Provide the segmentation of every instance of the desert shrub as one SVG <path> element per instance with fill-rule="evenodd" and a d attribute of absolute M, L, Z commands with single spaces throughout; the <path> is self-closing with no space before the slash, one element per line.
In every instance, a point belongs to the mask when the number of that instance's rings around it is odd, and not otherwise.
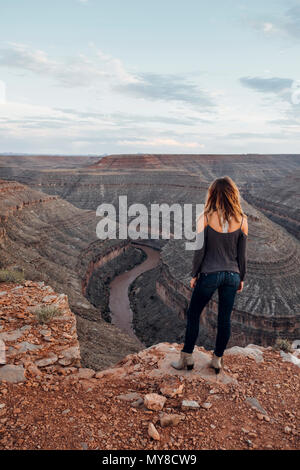
<path fill-rule="evenodd" d="M 45 323 L 49 322 L 52 318 L 56 316 L 61 316 L 62 312 L 57 306 L 51 305 L 44 305 L 46 306 L 42 306 L 36 307 L 33 311 L 33 312 L 36 316 L 39 323 Z"/>
<path fill-rule="evenodd" d="M 292 352 L 292 346 L 289 340 L 285 338 L 277 338 L 275 343 L 274 348 L 276 350 L 282 350 L 285 352 Z"/>
<path fill-rule="evenodd" d="M 24 280 L 24 276 L 23 272 L 15 270 L 4 269 L 0 269 L 0 282 L 11 282 L 18 283 L 23 281 Z"/>

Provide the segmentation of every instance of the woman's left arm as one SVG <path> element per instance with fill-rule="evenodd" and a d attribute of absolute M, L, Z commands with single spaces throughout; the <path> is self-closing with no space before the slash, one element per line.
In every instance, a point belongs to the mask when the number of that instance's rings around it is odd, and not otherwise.
<path fill-rule="evenodd" d="M 203 244 L 201 248 L 194 251 L 194 253 L 192 269 L 191 273 L 192 279 L 190 284 L 192 288 L 195 286 L 198 274 L 200 270 L 202 262 L 204 257 L 206 245 L 204 233 L 205 227 L 204 213 L 202 213 L 199 218 L 198 220 L 197 227 L 197 232 L 196 237 L 200 238 L 203 237 Z"/>

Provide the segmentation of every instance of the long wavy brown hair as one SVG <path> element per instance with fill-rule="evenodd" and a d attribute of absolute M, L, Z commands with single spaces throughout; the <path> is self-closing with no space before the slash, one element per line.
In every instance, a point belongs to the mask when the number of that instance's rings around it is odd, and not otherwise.
<path fill-rule="evenodd" d="M 204 210 L 204 214 L 208 215 L 215 211 L 217 212 L 218 217 L 220 224 L 233 218 L 239 223 L 242 216 L 246 217 L 240 205 L 240 195 L 238 187 L 232 179 L 228 176 L 215 179 L 208 188 Z"/>

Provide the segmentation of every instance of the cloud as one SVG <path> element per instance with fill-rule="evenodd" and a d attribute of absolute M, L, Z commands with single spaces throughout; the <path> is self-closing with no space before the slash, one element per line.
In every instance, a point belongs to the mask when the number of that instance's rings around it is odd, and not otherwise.
<path fill-rule="evenodd" d="M 24 44 L 14 43 L 8 43 L 9 46 L 0 48 L 0 66 L 4 66 L 29 71 L 35 74 L 53 78 L 63 87 L 79 87 L 95 85 L 100 81 L 114 80 L 120 83 L 127 83 L 136 82 L 136 78 L 125 70 L 120 60 L 114 58 L 99 51 L 91 58 L 81 54 L 76 57 L 65 58 L 59 61 L 51 58 L 43 50 L 33 50 L 28 46 Z"/>
<path fill-rule="evenodd" d="M 247 18 L 247 23 L 251 25 L 255 30 L 263 32 L 267 36 L 273 36 L 275 35 L 283 37 L 287 37 L 291 39 L 298 40 L 300 39 L 300 5 L 296 5 L 286 10 L 281 16 L 272 15 L 268 12 L 260 18 L 256 18 L 252 19 Z"/>
<path fill-rule="evenodd" d="M 283 91 L 292 87 L 294 81 L 289 78 L 283 78 L 275 77 L 271 78 L 251 77 L 240 77 L 240 83 L 244 86 L 253 89 L 259 92 L 266 93 L 277 93 Z"/>
<path fill-rule="evenodd" d="M 64 109 L 33 105 L 15 102 L 8 102 L 0 107 L 0 133 L 1 151 L 20 151 L 23 142 L 24 149 L 31 151 L 70 152 L 80 148 L 84 152 L 100 153 L 113 150 L 120 151 L 130 147 L 134 148 L 139 147 L 143 149 L 150 148 L 170 150 L 177 148 L 182 151 L 194 148 L 202 149 L 203 145 L 197 142 L 198 135 L 191 138 L 183 128 L 179 127 L 185 120 L 191 126 L 193 122 L 192 118 L 178 118 L 178 123 L 175 116 L 147 116 L 142 114 L 116 113 L 109 114 L 98 112 L 79 111 L 68 108 Z M 176 129 L 172 128 L 176 122 Z"/>
<path fill-rule="evenodd" d="M 193 128 L 176 127 L 167 123 L 165 127 L 155 120 L 153 126 L 148 125 L 147 118 L 156 119 L 156 116 L 134 115 L 137 119 L 133 123 L 127 113 L 115 113 L 107 114 L 99 112 L 90 113 L 84 110 L 62 109 L 18 103 L 9 102 L 0 107 L 0 152 L 8 151 L 34 153 L 73 153 L 90 154 L 135 152 L 200 153 L 204 148 L 207 153 L 253 152 L 266 153 L 284 152 L 293 153 L 299 144 L 299 125 L 295 121 L 293 127 L 282 126 L 282 129 L 277 129 L 272 122 L 265 122 L 270 126 L 264 126 L 263 116 L 248 116 L 245 123 L 243 114 L 235 117 L 234 123 L 230 123 L 226 116 L 225 121 L 220 122 L 219 126 L 208 129 L 201 126 Z M 286 116 L 278 113 L 278 118 Z M 270 117 L 276 118 L 276 114 Z"/>
<path fill-rule="evenodd" d="M 270 37 L 280 34 L 284 34 L 283 33 L 282 29 L 278 26 L 278 22 L 276 19 L 272 19 L 272 20 L 268 18 L 269 19 L 263 19 L 259 20 L 255 19 L 246 22 L 249 24 L 257 31 L 259 32 L 263 32 L 265 36 Z"/>
<path fill-rule="evenodd" d="M 262 133 L 252 132 L 237 132 L 235 133 L 230 133 L 223 137 L 227 139 L 233 140 L 231 139 L 244 140 L 252 139 L 257 140 L 263 140 L 278 139 L 280 140 L 286 138 L 287 134 L 275 132 L 266 132 Z"/>
<path fill-rule="evenodd" d="M 300 125 L 300 121 L 299 119 L 286 117 L 287 118 L 275 119 L 269 120 L 268 123 L 285 127 L 295 127 L 295 126 L 299 127 Z"/>
<path fill-rule="evenodd" d="M 203 148 L 205 144 L 201 144 L 197 142 L 181 142 L 177 140 L 168 138 L 155 138 L 151 139 L 130 139 L 120 140 L 116 143 L 119 145 L 133 146 L 154 147 L 165 146 L 170 147 Z"/>
<path fill-rule="evenodd" d="M 212 121 L 196 116 L 181 115 L 178 117 L 166 115 L 151 115 L 121 112 L 119 113 L 105 113 L 89 111 L 80 111 L 69 108 L 59 108 L 59 110 L 66 114 L 79 118 L 98 119 L 110 121 L 117 125 L 127 125 L 132 124 L 136 125 L 143 124 L 160 124 L 184 126 L 194 126 L 198 124 L 211 124 Z"/>
<path fill-rule="evenodd" d="M 241 77 L 239 80 L 242 85 L 258 92 L 264 95 L 264 100 L 269 108 L 271 104 L 275 105 L 274 99 L 276 98 L 276 105 L 280 107 L 281 114 L 286 114 L 287 117 L 299 117 L 300 99 L 300 80 L 294 80 L 290 78 L 272 77 L 273 78 L 251 77 Z"/>
<path fill-rule="evenodd" d="M 196 119 L 179 119 L 166 116 L 149 116 L 134 114 L 130 115 L 125 113 L 116 113 L 110 114 L 90 112 L 82 112 L 69 109 L 56 109 L 60 112 L 60 116 L 51 117 L 50 115 L 46 116 L 38 115 L 29 115 L 18 118 L 11 118 L 6 115 L 5 117 L 0 117 L 0 123 L 9 125 L 13 124 L 21 128 L 66 128 L 72 125 L 80 125 L 82 129 L 86 129 L 98 126 L 98 128 L 122 128 L 127 129 L 131 126 L 138 128 L 148 124 L 166 125 L 165 130 L 170 135 L 173 131 L 169 129 L 168 125 L 183 126 L 193 126 L 197 124 Z"/>
<path fill-rule="evenodd" d="M 0 80 L 0 104 L 2 104 L 6 103 L 6 85 L 4 81 Z"/>
<path fill-rule="evenodd" d="M 15 68 L 31 72 L 35 74 L 54 79 L 58 85 L 65 87 L 94 87 L 103 90 L 103 86 L 132 97 L 150 100 L 173 101 L 208 109 L 213 107 L 214 103 L 208 92 L 202 90 L 195 84 L 182 75 L 168 74 L 144 73 L 138 72 L 132 73 L 126 70 L 121 60 L 113 57 L 96 48 L 94 44 L 90 44 L 92 51 L 92 57 L 81 54 L 75 57 L 70 57 L 58 60 L 49 57 L 45 51 L 39 50 L 33 50 L 26 44 L 10 43 L 5 47 L 0 48 L 0 66 Z"/>
<path fill-rule="evenodd" d="M 286 15 L 286 19 L 283 21 L 282 28 L 287 34 L 295 38 L 300 39 L 300 6 L 298 5 L 287 10 Z"/>
<path fill-rule="evenodd" d="M 288 130 L 298 129 L 299 134 L 300 136 L 300 102 L 297 103 L 292 105 L 282 111 L 280 117 L 277 119 L 273 119 L 268 121 L 269 124 L 274 125 L 281 126 L 281 128 L 290 129 Z"/>
<path fill-rule="evenodd" d="M 214 103 L 208 93 L 203 91 L 195 84 L 189 81 L 183 76 L 171 74 L 141 73 L 137 75 L 139 80 L 134 83 L 129 83 L 120 85 L 114 88 L 136 97 L 153 100 L 177 101 L 207 108 L 213 107 Z"/>
<path fill-rule="evenodd" d="M 270 32 L 274 30 L 274 25 L 272 23 L 266 22 L 264 23 L 263 24 L 263 31 L 266 33 Z"/>
<path fill-rule="evenodd" d="M 289 78 L 271 77 L 273 78 L 251 77 L 240 77 L 240 83 L 244 86 L 260 93 L 264 95 L 264 100 L 268 105 L 268 107 L 274 103 L 274 96 L 277 101 L 277 106 L 279 113 L 278 118 L 268 119 L 266 120 L 266 124 L 281 126 L 283 128 L 291 130 L 297 128 L 300 130 L 300 80 L 294 80 Z M 244 134 L 235 134 L 239 137 L 248 137 Z M 275 138 L 275 135 L 270 135 L 268 136 Z"/>

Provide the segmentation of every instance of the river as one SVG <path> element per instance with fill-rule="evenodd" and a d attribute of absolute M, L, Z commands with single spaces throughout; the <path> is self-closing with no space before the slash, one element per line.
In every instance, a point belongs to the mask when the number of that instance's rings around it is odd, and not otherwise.
<path fill-rule="evenodd" d="M 110 284 L 110 292 L 109 305 L 112 323 L 131 336 L 137 339 L 141 346 L 145 347 L 137 337 L 134 332 L 132 325 L 133 312 L 130 307 L 128 292 L 129 287 L 138 276 L 144 272 L 154 268 L 159 264 L 160 258 L 160 252 L 147 246 L 143 246 L 139 245 L 138 247 L 146 253 L 147 257 L 145 261 L 131 269 L 115 277 Z"/>

